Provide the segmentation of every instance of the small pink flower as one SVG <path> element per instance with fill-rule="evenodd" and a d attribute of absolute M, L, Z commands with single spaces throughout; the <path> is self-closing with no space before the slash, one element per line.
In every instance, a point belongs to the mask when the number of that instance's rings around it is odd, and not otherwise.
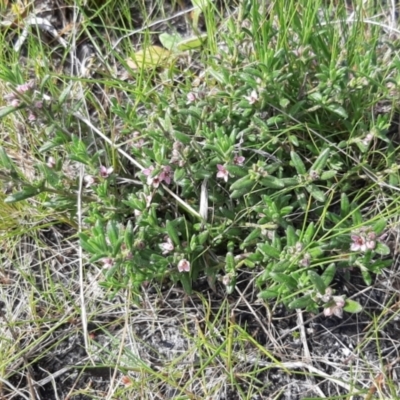
<path fill-rule="evenodd" d="M 103 258 L 102 260 L 103 264 L 103 267 L 108 269 L 112 267 L 114 264 L 114 260 L 112 258 L 108 257 L 107 258 Z"/>
<path fill-rule="evenodd" d="M 174 245 L 171 239 L 168 237 L 165 242 L 164 242 L 160 244 L 159 245 L 163 255 L 167 254 L 173 251 L 174 249 Z"/>
<path fill-rule="evenodd" d="M 16 99 L 12 99 L 10 103 L 11 106 L 14 107 L 18 107 L 20 104 L 20 100 Z"/>
<path fill-rule="evenodd" d="M 22 94 L 29 91 L 34 88 L 34 81 L 32 80 L 29 81 L 23 84 L 19 85 L 16 87 L 16 91 L 21 94 Z"/>
<path fill-rule="evenodd" d="M 193 92 L 189 92 L 187 95 L 187 104 L 190 104 L 196 101 L 197 99 L 197 95 Z"/>
<path fill-rule="evenodd" d="M 302 258 L 299 263 L 301 265 L 299 266 L 306 267 L 310 266 L 311 261 L 311 257 L 309 253 L 305 253 L 303 258 Z"/>
<path fill-rule="evenodd" d="M 33 122 L 37 119 L 35 114 L 31 113 L 28 115 L 28 120 L 31 122 Z"/>
<path fill-rule="evenodd" d="M 46 165 L 50 168 L 53 169 L 55 167 L 56 163 L 55 159 L 53 159 L 55 158 L 51 156 L 49 157 L 48 157 Z"/>
<path fill-rule="evenodd" d="M 333 292 L 332 288 L 328 287 L 327 287 L 324 295 L 320 295 L 321 298 L 324 303 L 327 303 L 331 301 L 332 299 Z"/>
<path fill-rule="evenodd" d="M 158 176 L 153 176 L 154 168 L 155 170 L 154 166 L 149 166 L 151 167 L 142 170 L 142 172 L 147 178 L 147 183 L 150 187 L 152 185 L 157 188 L 159 185 L 159 183 Z"/>
<path fill-rule="evenodd" d="M 309 175 L 311 180 L 316 181 L 314 180 L 319 180 L 320 178 L 320 176 L 317 171 L 312 170 Z"/>
<path fill-rule="evenodd" d="M 364 244 L 364 240 L 361 236 L 357 235 L 351 235 L 352 243 L 350 247 L 351 251 L 365 251 L 366 248 Z"/>
<path fill-rule="evenodd" d="M 185 259 L 181 259 L 183 260 L 180 260 L 177 267 L 179 272 L 189 272 L 191 266 L 189 261 Z"/>
<path fill-rule="evenodd" d="M 366 245 L 367 249 L 371 250 L 375 249 L 376 245 L 376 241 L 377 237 L 375 232 L 371 231 L 373 232 L 369 232 L 366 237 Z"/>
<path fill-rule="evenodd" d="M 158 175 L 153 175 L 155 169 L 153 165 L 148 168 L 141 171 L 146 177 L 147 175 L 147 184 L 152 186 L 156 189 L 163 180 L 166 184 L 170 184 L 171 183 L 172 171 L 170 166 L 164 166 L 161 171 Z"/>
<path fill-rule="evenodd" d="M 113 167 L 106 168 L 105 166 L 101 165 L 99 169 L 99 173 L 102 178 L 107 178 L 111 175 L 113 171 Z"/>
<path fill-rule="evenodd" d="M 226 182 L 228 181 L 229 175 L 228 171 L 226 170 L 225 166 L 221 165 L 222 164 L 217 164 L 217 167 L 218 171 L 216 175 L 217 178 L 221 178 L 222 179 Z"/>
<path fill-rule="evenodd" d="M 91 175 L 87 175 L 83 177 L 83 181 L 85 182 L 85 187 L 87 188 L 91 187 L 95 182 L 96 184 L 96 178 Z"/>
<path fill-rule="evenodd" d="M 235 155 L 233 161 L 234 164 L 239 166 L 243 166 L 243 165 L 245 161 L 245 157 L 241 156 Z"/>
<path fill-rule="evenodd" d="M 4 100 L 7 100 L 5 101 L 9 102 L 15 99 L 16 97 L 15 93 L 13 92 L 9 92 L 11 93 L 6 94 L 3 96 Z"/>
<path fill-rule="evenodd" d="M 162 171 L 159 175 L 159 179 L 161 183 L 163 180 L 168 186 L 171 182 L 171 179 L 172 171 L 170 166 L 164 166 Z"/>
<path fill-rule="evenodd" d="M 252 90 L 250 96 L 245 96 L 243 97 L 250 102 L 248 103 L 252 105 L 255 104 L 259 99 L 258 94 L 256 90 Z"/>
<path fill-rule="evenodd" d="M 376 245 L 376 236 L 375 232 L 371 231 L 368 232 L 367 228 L 359 230 L 359 233 L 351 235 L 351 238 L 352 242 L 350 248 L 351 251 L 359 251 L 364 252 L 368 250 L 372 250 L 375 249 Z"/>
<path fill-rule="evenodd" d="M 34 106 L 36 107 L 34 108 L 41 109 L 43 106 L 43 101 L 37 101 Z"/>
<path fill-rule="evenodd" d="M 329 303 L 324 309 L 324 315 L 326 316 L 330 316 L 334 315 L 338 317 L 338 318 L 342 318 L 343 314 L 343 308 L 345 305 L 345 300 L 343 296 L 334 296 L 333 298 L 333 302 Z"/>

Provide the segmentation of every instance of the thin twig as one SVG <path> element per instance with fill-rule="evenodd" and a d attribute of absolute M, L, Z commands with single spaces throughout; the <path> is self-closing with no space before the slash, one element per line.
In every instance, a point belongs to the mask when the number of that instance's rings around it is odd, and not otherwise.
<path fill-rule="evenodd" d="M 308 345 L 307 340 L 306 332 L 305 331 L 304 321 L 302 311 L 301 309 L 296 309 L 297 317 L 297 325 L 299 328 L 301 341 L 302 341 L 304 352 L 305 362 L 310 363 L 311 363 L 311 356 Z"/>

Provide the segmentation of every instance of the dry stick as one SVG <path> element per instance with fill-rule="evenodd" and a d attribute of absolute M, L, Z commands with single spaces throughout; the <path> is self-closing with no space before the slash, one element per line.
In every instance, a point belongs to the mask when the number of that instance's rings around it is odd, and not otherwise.
<path fill-rule="evenodd" d="M 90 356 L 88 334 L 88 330 L 87 315 L 86 310 L 84 289 L 85 285 L 84 284 L 83 259 L 83 255 L 82 246 L 78 246 L 79 268 L 79 279 L 81 311 L 82 328 L 86 352 L 90 358 L 93 365 L 95 364 Z M 78 227 L 79 235 L 82 231 L 82 194 L 84 171 L 84 166 L 82 165 L 80 169 L 79 176 L 79 186 L 77 198 L 77 207 Z"/>
<path fill-rule="evenodd" d="M 307 340 L 305 329 L 303 316 L 302 311 L 301 309 L 296 309 L 297 317 L 297 322 L 299 329 L 300 333 L 300 337 L 303 345 L 305 360 L 306 363 L 311 363 L 311 356 L 308 345 Z"/>
<path fill-rule="evenodd" d="M 26 374 L 31 400 L 35 400 L 35 399 L 39 398 L 36 394 L 31 374 L 32 372 L 27 358 L 23 352 L 21 356 L 22 357 L 26 370 Z M 4 319 L 6 325 L 10 331 L 12 337 L 14 341 L 16 346 L 19 348 L 18 341 L 18 337 L 16 333 L 11 325 L 2 308 L 0 304 L 0 317 Z M 12 386 L 11 384 L 8 386 Z"/>
<path fill-rule="evenodd" d="M 308 346 L 306 333 L 304 323 L 303 315 L 303 311 L 300 309 L 296 309 L 297 317 L 297 323 L 299 327 L 300 335 L 301 340 L 303 345 L 305 360 L 306 363 L 312 365 L 312 360 L 310 351 Z M 314 388 L 319 394 L 321 398 L 326 398 L 325 394 L 322 391 L 319 387 L 319 386 L 315 384 L 315 381 L 311 375 L 311 381 L 313 382 Z"/>

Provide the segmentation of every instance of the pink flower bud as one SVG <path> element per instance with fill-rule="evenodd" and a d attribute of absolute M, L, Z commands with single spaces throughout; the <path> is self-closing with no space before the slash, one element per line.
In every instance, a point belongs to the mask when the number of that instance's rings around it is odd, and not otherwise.
<path fill-rule="evenodd" d="M 189 272 L 191 266 L 189 261 L 185 259 L 181 259 L 183 260 L 180 260 L 177 267 L 179 272 Z"/>

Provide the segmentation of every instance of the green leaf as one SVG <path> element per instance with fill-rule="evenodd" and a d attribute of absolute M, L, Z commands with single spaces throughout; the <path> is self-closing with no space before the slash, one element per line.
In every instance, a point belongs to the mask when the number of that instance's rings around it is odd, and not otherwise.
<path fill-rule="evenodd" d="M 303 244 L 307 245 L 311 243 L 315 233 L 315 225 L 313 221 L 308 225 L 308 226 L 306 230 L 302 236 L 302 240 Z"/>
<path fill-rule="evenodd" d="M 201 34 L 203 35 L 194 36 L 181 40 L 177 45 L 177 49 L 180 51 L 185 51 L 197 49 L 203 46 L 206 42 L 208 38 L 208 34 Z"/>
<path fill-rule="evenodd" d="M 318 275 L 315 271 L 311 270 L 309 272 L 308 270 L 308 275 L 311 282 L 318 291 L 320 294 L 324 295 L 326 290 L 326 286 L 322 277 Z"/>
<path fill-rule="evenodd" d="M 352 214 L 351 214 L 354 227 L 355 226 L 360 226 L 363 224 L 363 220 L 361 212 L 359 207 L 358 206 L 353 204 L 352 209 Z"/>
<path fill-rule="evenodd" d="M 111 220 L 110 220 L 107 225 L 106 229 L 108 240 L 109 238 L 110 243 L 113 248 L 118 245 L 119 237 L 119 230 L 117 225 L 115 221 Z"/>
<path fill-rule="evenodd" d="M 299 185 L 299 181 L 298 178 L 294 177 L 292 178 L 281 178 L 280 180 L 282 184 L 286 187 L 290 187 L 297 186 Z"/>
<path fill-rule="evenodd" d="M 228 273 L 234 273 L 235 271 L 235 262 L 234 257 L 232 252 L 228 252 L 226 255 L 225 260 L 225 271 Z"/>
<path fill-rule="evenodd" d="M 327 148 L 322 151 L 313 164 L 310 169 L 310 171 L 315 171 L 320 173 L 325 167 L 330 155 L 330 150 L 331 149 Z"/>
<path fill-rule="evenodd" d="M 279 294 L 278 290 L 271 289 L 267 289 L 267 290 L 262 291 L 256 296 L 259 298 L 265 300 L 273 299 L 278 297 L 279 295 Z"/>
<path fill-rule="evenodd" d="M 324 172 L 323 172 L 320 177 L 321 180 L 329 180 L 336 176 L 337 174 L 338 173 L 334 170 L 329 170 Z"/>
<path fill-rule="evenodd" d="M 18 110 L 18 108 L 11 106 L 0 107 L 0 119 L 3 118 L 9 114 Z"/>
<path fill-rule="evenodd" d="M 303 162 L 300 157 L 296 152 L 292 151 L 291 152 L 290 154 L 292 162 L 298 174 L 302 175 L 306 174 L 306 168 Z"/>
<path fill-rule="evenodd" d="M 178 233 L 173 222 L 169 221 L 167 221 L 166 224 L 166 230 L 168 234 L 168 235 L 175 245 L 175 246 L 179 246 L 180 242 Z"/>
<path fill-rule="evenodd" d="M 268 177 L 262 178 L 259 182 L 260 184 L 268 188 L 277 189 L 279 189 L 284 188 L 284 184 L 281 181 L 281 180 L 275 177 L 271 176 L 266 176 Z"/>
<path fill-rule="evenodd" d="M 245 188 L 238 189 L 233 191 L 230 196 L 233 200 L 234 199 L 242 197 L 247 194 L 251 194 L 249 192 L 249 188 L 245 187 Z"/>
<path fill-rule="evenodd" d="M 282 272 L 286 272 L 291 265 L 290 261 L 284 260 L 275 264 L 273 268 L 273 272 L 278 272 L 276 273 Z"/>
<path fill-rule="evenodd" d="M 326 212 L 326 219 L 334 223 L 335 224 L 339 224 L 343 218 L 344 217 L 339 217 L 339 216 L 331 212 Z"/>
<path fill-rule="evenodd" d="M 291 309 L 303 309 L 313 304 L 314 302 L 310 295 L 305 295 L 305 296 L 298 298 L 289 303 L 288 307 Z"/>
<path fill-rule="evenodd" d="M 358 313 L 362 311 L 363 309 L 363 308 L 359 303 L 355 301 L 350 299 L 346 299 L 345 304 L 346 305 L 342 308 L 347 312 L 352 313 Z"/>
<path fill-rule="evenodd" d="M 250 233 L 244 240 L 241 244 L 240 247 L 241 251 L 242 250 L 249 244 L 259 239 L 259 238 L 261 234 L 261 228 L 254 228 Z"/>
<path fill-rule="evenodd" d="M 341 106 L 337 104 L 330 104 L 327 106 L 327 110 L 328 109 L 342 117 L 342 118 L 347 119 L 348 117 L 348 115 L 345 109 Z"/>
<path fill-rule="evenodd" d="M 290 102 L 288 99 L 284 98 L 280 98 L 279 100 L 279 104 L 281 108 L 285 109 L 286 108 L 289 106 Z M 295 136 L 291 135 L 290 135 L 289 139 L 293 142 L 293 140 L 294 138 L 297 142 L 297 138 Z M 298 146 L 298 142 L 294 145 Z"/>
<path fill-rule="evenodd" d="M 362 268 L 361 271 L 364 281 L 368 287 L 369 286 L 372 284 L 372 279 L 370 274 L 368 270 L 364 268 Z"/>
<path fill-rule="evenodd" d="M 285 216 L 291 213 L 292 213 L 293 209 L 293 207 L 291 206 L 286 206 L 281 208 L 280 213 L 281 216 Z"/>
<path fill-rule="evenodd" d="M 394 262 L 390 259 L 388 260 L 378 260 L 368 265 L 368 269 L 373 272 L 375 273 L 379 273 L 381 272 L 383 268 L 387 268 L 391 266 L 393 263 Z"/>
<path fill-rule="evenodd" d="M 100 253 L 101 256 L 103 256 L 103 252 L 95 245 L 91 242 L 91 240 L 86 234 L 82 233 L 80 233 L 79 236 L 80 240 L 80 244 L 84 250 L 91 254 L 93 254 L 97 255 Z"/>
<path fill-rule="evenodd" d="M 191 137 L 183 133 L 176 131 L 175 130 L 172 134 L 173 137 L 178 141 L 186 145 L 188 145 L 191 143 L 192 139 Z"/>
<path fill-rule="evenodd" d="M 242 166 L 234 165 L 226 165 L 226 170 L 232 175 L 240 177 L 244 177 L 248 176 L 248 170 Z"/>
<path fill-rule="evenodd" d="M 315 260 L 324 254 L 324 251 L 321 246 L 318 246 L 314 247 L 309 247 L 307 250 L 307 251 L 311 257 L 311 259 Z"/>
<path fill-rule="evenodd" d="M 204 12 L 206 8 L 210 6 L 211 2 L 211 0 L 192 0 L 193 5 L 198 8 L 202 11 Z"/>
<path fill-rule="evenodd" d="M 313 184 L 310 184 L 306 186 L 307 191 L 309 192 L 314 199 L 320 202 L 324 202 L 326 201 L 326 197 L 324 192 L 323 192 L 317 187 Z"/>
<path fill-rule="evenodd" d="M 346 217 L 349 215 L 350 211 L 350 203 L 348 197 L 345 193 L 342 193 L 341 196 L 341 201 L 340 205 L 341 207 L 341 211 L 340 213 L 342 218 Z"/>
<path fill-rule="evenodd" d="M 298 238 L 295 232 L 295 230 L 293 226 L 292 225 L 288 225 L 286 232 L 287 244 L 287 246 L 294 247 L 296 244 L 298 240 Z"/>
<path fill-rule="evenodd" d="M 286 274 L 280 273 L 272 272 L 271 271 L 270 276 L 275 282 L 286 285 L 289 291 L 290 290 L 296 290 L 298 285 L 296 280 L 291 276 Z"/>
<path fill-rule="evenodd" d="M 50 168 L 45 164 L 39 164 L 37 167 L 39 171 L 40 171 L 47 183 L 49 185 L 56 188 L 60 185 L 61 181 L 61 179 L 60 174 L 62 177 L 62 174 L 57 173 L 54 169 Z"/>
<path fill-rule="evenodd" d="M 334 263 L 331 263 L 324 271 L 321 276 L 322 279 L 326 287 L 328 287 L 333 280 L 335 276 L 336 272 L 336 267 Z"/>
<path fill-rule="evenodd" d="M 380 255 L 386 256 L 390 254 L 390 249 L 386 244 L 379 242 L 377 242 L 375 250 L 376 253 Z"/>
<path fill-rule="evenodd" d="M 280 255 L 281 252 L 277 249 L 273 247 L 266 243 L 262 244 L 258 244 L 258 248 L 260 252 L 266 256 L 273 257 L 271 258 L 279 259 Z"/>
<path fill-rule="evenodd" d="M 93 244 L 97 245 L 103 252 L 109 252 L 109 247 L 105 237 L 104 226 L 103 221 L 99 219 L 97 219 L 95 225 L 93 229 L 93 238 L 92 240 Z"/>
<path fill-rule="evenodd" d="M 154 69 L 162 65 L 170 65 L 172 58 L 172 52 L 159 46 L 155 45 L 151 45 L 139 50 L 138 50 L 133 54 L 132 58 L 128 58 L 125 63 L 133 70 Z"/>
<path fill-rule="evenodd" d="M 133 240 L 134 242 L 133 233 L 133 228 L 132 223 L 133 222 L 129 221 L 126 226 L 124 236 L 124 242 L 127 248 L 132 252 L 133 248 Z"/>
<path fill-rule="evenodd" d="M 177 47 L 178 43 L 182 41 L 182 36 L 175 32 L 176 33 L 170 34 L 165 32 L 159 35 L 159 39 L 162 45 L 167 49 L 173 51 L 177 50 Z"/>
<path fill-rule="evenodd" d="M 4 201 L 6 203 L 12 203 L 21 201 L 35 196 L 42 192 L 40 188 L 30 187 L 26 187 L 26 188 L 19 192 L 13 194 L 7 197 Z"/>
<path fill-rule="evenodd" d="M 0 167 L 6 168 L 8 170 L 15 170 L 15 167 L 13 163 L 5 151 L 4 147 L 0 146 Z"/>
<path fill-rule="evenodd" d="M 186 293 L 190 295 L 192 292 L 192 284 L 191 280 L 190 273 L 182 272 L 184 273 L 180 273 L 180 281 Z"/>
<path fill-rule="evenodd" d="M 303 210 L 308 210 L 308 202 L 305 193 L 301 190 L 296 190 L 295 188 L 295 192 L 297 199 L 299 207 Z"/>
<path fill-rule="evenodd" d="M 386 227 L 387 222 L 385 221 L 387 220 L 382 218 L 375 223 L 374 222 L 373 228 L 374 232 L 378 235 L 382 233 Z"/>
<path fill-rule="evenodd" d="M 230 186 L 230 191 L 240 190 L 245 189 L 247 189 L 255 185 L 255 181 L 250 179 L 248 176 L 246 176 L 239 179 Z"/>

